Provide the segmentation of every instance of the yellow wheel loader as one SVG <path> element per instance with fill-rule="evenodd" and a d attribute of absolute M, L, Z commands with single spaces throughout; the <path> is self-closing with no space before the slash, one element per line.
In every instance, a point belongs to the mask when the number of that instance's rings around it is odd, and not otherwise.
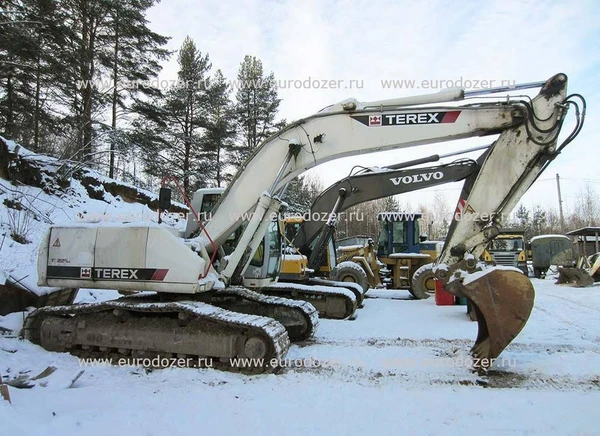
<path fill-rule="evenodd" d="M 418 213 L 394 212 L 381 212 L 376 218 L 382 223 L 378 242 L 377 255 L 380 261 L 385 265 L 389 273 L 385 283 L 388 288 L 399 289 L 408 289 L 415 298 L 422 299 L 428 298 L 435 290 L 433 268 L 422 268 L 430 265 L 438 258 L 432 257 L 430 253 L 421 252 L 421 243 L 424 242 L 421 237 L 419 222 L 422 215 Z"/>

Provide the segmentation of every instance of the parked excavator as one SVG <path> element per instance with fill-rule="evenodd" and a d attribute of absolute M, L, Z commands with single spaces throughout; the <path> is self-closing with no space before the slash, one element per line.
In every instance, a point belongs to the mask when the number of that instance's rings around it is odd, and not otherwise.
<path fill-rule="evenodd" d="M 349 99 L 286 126 L 259 146 L 243 164 L 217 204 L 216 209 L 201 236 L 183 241 L 161 225 L 105 225 L 51 226 L 39 248 L 38 277 L 40 286 L 73 287 L 154 291 L 109 302 L 36 309 L 26 319 L 24 329 L 26 338 L 46 349 L 96 357 L 183 356 L 209 360 L 214 367 L 251 372 L 271 371 L 278 367 L 289 346 L 289 330 L 312 330 L 314 308 L 308 303 L 258 294 L 241 287 L 242 277 L 281 206 L 280 194 L 287 183 L 307 169 L 337 158 L 478 136 L 499 135 L 487 154 L 468 197 L 459 197 L 460 212 L 453 220 L 444 250 L 433 270 L 448 292 L 470 299 L 478 313 L 479 331 L 472 353 L 484 366 L 498 356 L 524 326 L 532 308 L 535 291 L 529 279 L 519 272 L 494 268 L 479 272 L 476 260 L 503 223 L 503 219 L 546 167 L 582 129 L 586 103 L 578 93 L 567 97 L 567 75 L 560 73 L 543 82 L 479 91 L 451 89 L 432 94 L 363 103 Z M 540 87 L 537 97 L 519 96 L 481 101 L 481 95 Z M 556 142 L 570 105 L 576 108 L 576 126 L 561 145 Z M 243 222 L 247 221 L 232 253 L 217 260 L 219 249 Z M 461 105 L 453 103 L 468 98 L 476 99 Z M 237 358 L 253 358 L 241 366 Z M 585 106 L 581 113 L 577 99 Z"/>
<path fill-rule="evenodd" d="M 369 286 L 380 285 L 377 255 L 377 248 L 369 246 L 359 247 L 355 250 L 345 250 L 336 262 L 335 230 L 338 219 L 347 209 L 365 202 L 448 183 L 461 181 L 475 174 L 479 169 L 478 163 L 470 159 L 460 159 L 447 164 L 442 164 L 431 167 L 414 167 L 425 163 L 436 162 L 443 158 L 490 148 L 483 146 L 441 155 L 437 154 L 423 158 L 384 167 L 365 168 L 338 181 L 323 191 L 312 203 L 308 215 L 312 219 L 306 220 L 301 217 L 283 220 L 286 226 L 285 234 L 290 246 L 297 248 L 298 253 L 308 258 L 308 262 L 296 256 L 288 260 L 283 256 L 282 270 L 286 273 L 279 280 L 292 281 L 306 281 L 311 275 L 305 271 L 312 271 L 314 275 L 328 277 L 336 281 L 359 283 L 365 293 Z M 384 246 L 386 258 L 393 270 L 393 283 L 397 288 L 404 284 L 416 298 L 427 298 L 428 294 L 423 281 L 419 281 L 414 290 L 411 285 L 412 273 L 419 267 L 434 260 L 429 256 L 423 256 L 419 253 L 413 253 L 413 245 L 403 247 L 401 240 L 389 248 Z M 401 283 L 399 260 L 390 260 L 396 253 L 402 253 L 404 261 L 414 267 L 408 273 L 406 283 Z M 357 269 L 353 263 L 357 263 L 362 269 Z M 314 219 L 315 217 L 328 219 Z"/>
<path fill-rule="evenodd" d="M 306 270 L 306 258 L 300 255 L 288 254 L 288 250 L 284 250 L 280 266 L 276 269 L 276 263 L 280 257 L 278 251 L 281 245 L 280 235 L 277 231 L 278 227 L 275 222 L 283 223 L 281 219 L 274 219 L 270 231 L 265 234 L 264 240 L 260 243 L 243 275 L 242 282 L 243 286 L 253 290 L 257 290 L 266 295 L 270 295 L 308 302 L 317 309 L 320 318 L 339 319 L 352 319 L 357 308 L 361 305 L 364 293 L 358 284 L 333 281 L 326 281 L 311 278 L 304 274 Z M 195 192 L 190 204 L 191 210 L 201 211 L 198 218 L 192 213 L 188 214 L 185 231 L 180 236 L 191 238 L 202 229 L 198 219 L 205 223 L 211 219 L 212 209 L 226 188 L 200 188 Z M 228 256 L 234 251 L 245 224 L 236 229 L 221 247 L 222 253 Z M 307 278 L 299 283 L 297 279 L 293 284 L 282 278 L 286 276 L 285 270 L 294 267 L 298 275 Z M 168 209 L 170 205 L 170 192 L 165 200 L 163 209 Z"/>

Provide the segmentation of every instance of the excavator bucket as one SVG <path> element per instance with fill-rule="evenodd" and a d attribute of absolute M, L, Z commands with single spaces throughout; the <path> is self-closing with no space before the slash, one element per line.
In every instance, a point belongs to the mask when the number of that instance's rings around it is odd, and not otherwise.
<path fill-rule="evenodd" d="M 582 287 L 591 286 L 594 282 L 593 278 L 585 269 L 581 268 L 576 268 L 568 267 L 566 268 L 560 268 L 558 278 L 555 284 L 570 284 L 576 287 Z"/>
<path fill-rule="evenodd" d="M 475 359 L 474 368 L 479 369 L 487 369 L 507 346 L 520 332 L 529 318 L 534 303 L 534 289 L 530 280 L 519 271 L 495 269 L 465 284 L 457 280 L 446 285 L 446 289 L 456 295 L 468 298 L 477 316 L 478 328 L 478 335 L 475 343 L 471 351 Z"/>

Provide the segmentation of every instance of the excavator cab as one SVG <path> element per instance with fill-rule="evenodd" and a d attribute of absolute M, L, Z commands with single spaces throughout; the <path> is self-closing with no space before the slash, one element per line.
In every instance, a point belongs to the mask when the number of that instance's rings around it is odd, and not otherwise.
<path fill-rule="evenodd" d="M 335 255 L 336 251 L 335 242 L 335 238 L 330 238 L 326 247 L 326 254 L 324 257 L 324 263 L 316 270 L 309 269 L 307 256 L 301 254 L 294 244 L 296 238 L 302 229 L 302 225 L 305 221 L 303 217 L 291 216 L 293 217 L 286 217 L 280 221 L 280 224 L 284 238 L 283 241 L 285 247 L 281 263 L 281 273 L 280 278 L 284 281 L 306 282 L 310 277 L 310 273 L 319 276 L 329 276 L 337 263 Z M 311 244 L 311 251 L 313 251 L 317 242 L 316 238 Z"/>
<path fill-rule="evenodd" d="M 260 288 L 275 281 L 280 273 L 282 240 L 277 219 L 273 220 L 270 224 L 264 238 L 257 249 L 244 275 L 243 285 L 250 288 Z"/>
<path fill-rule="evenodd" d="M 260 288 L 274 282 L 280 273 L 281 253 L 282 240 L 277 220 L 273 220 L 269 225 L 268 229 L 253 256 L 243 278 L 244 286 L 251 288 Z M 207 223 L 214 213 L 214 209 L 226 188 L 201 188 L 195 192 L 191 203 L 199 218 L 202 222 Z M 229 255 L 234 251 L 245 228 L 246 222 L 235 230 L 222 244 L 221 248 L 224 255 Z M 194 214 L 189 212 L 184 237 L 190 237 L 197 234 L 200 227 Z"/>
<path fill-rule="evenodd" d="M 283 233 L 285 237 L 284 243 L 289 246 L 293 245 L 295 239 L 301 226 L 304 221 L 304 219 L 300 217 L 286 217 L 280 223 L 283 229 Z"/>
<path fill-rule="evenodd" d="M 421 242 L 419 220 L 423 214 L 409 214 L 390 212 L 379 213 L 378 219 L 382 222 L 381 230 L 379 236 L 378 250 L 377 253 L 379 257 L 388 257 L 394 253 L 419 253 Z"/>
<path fill-rule="evenodd" d="M 307 221 L 302 217 L 287 217 L 280 222 L 284 229 L 286 247 L 282 258 L 280 280 L 290 282 L 301 282 L 340 287 L 347 287 L 341 282 L 350 282 L 359 284 L 361 291 L 350 285 L 348 289 L 354 294 L 359 305 L 363 303 L 364 295 L 370 286 L 376 286 L 379 282 L 378 268 L 374 269 L 378 265 L 373 260 L 369 261 L 369 254 L 375 257 L 370 245 L 362 246 L 355 250 L 338 252 L 334 230 L 335 226 L 324 225 L 318 237 L 313 239 L 309 245 L 310 251 L 309 258 L 296 247 L 295 242 L 305 229 L 304 225 Z M 357 269 L 353 263 L 360 265 Z M 364 253 L 367 249 L 371 253 Z"/>
<path fill-rule="evenodd" d="M 306 256 L 300 254 L 294 245 L 294 241 L 304 220 L 300 217 L 287 217 L 279 221 L 280 232 L 282 236 L 283 252 L 281 260 L 280 274 L 279 278 L 283 281 L 300 282 L 304 282 L 308 280 L 309 276 L 307 269 L 308 260 Z"/>

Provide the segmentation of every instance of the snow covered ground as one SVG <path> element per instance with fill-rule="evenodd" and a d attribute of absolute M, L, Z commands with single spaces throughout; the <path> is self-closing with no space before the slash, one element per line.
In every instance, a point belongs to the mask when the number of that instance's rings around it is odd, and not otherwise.
<path fill-rule="evenodd" d="M 5 435 L 110 435 L 265 434 L 475 434 L 598 434 L 596 414 L 600 400 L 600 287 L 574 288 L 554 285 L 552 280 L 533 280 L 537 294 L 534 310 L 525 329 L 503 353 L 492 375 L 480 376 L 469 370 L 468 351 L 476 335 L 476 324 L 467 320 L 464 306 L 437 307 L 432 299 L 423 301 L 410 300 L 407 291 L 372 291 L 354 321 L 321 320 L 316 336 L 309 342 L 293 345 L 288 354 L 289 367 L 274 375 L 246 376 L 205 369 L 170 368 L 148 372 L 142 368 L 82 367 L 74 356 L 49 352 L 13 336 L 0 336 L 0 374 L 11 379 L 21 373 L 38 374 L 50 365 L 59 369 L 30 389 L 10 388 L 13 405 L 0 401 L 0 427 Z M 22 315 L 16 313 L 0 319 L 0 325 L 18 327 Z M 83 290 L 79 298 L 84 301 L 115 296 Z M 85 372 L 70 388 L 71 379 L 84 368 Z"/>
<path fill-rule="evenodd" d="M 363 307 L 354 321 L 321 320 L 314 339 L 291 347 L 286 367 L 276 375 L 246 376 L 206 369 L 173 368 L 149 371 L 139 367 L 82 366 L 75 356 L 49 352 L 20 339 L 14 331 L 20 330 L 24 314 L 14 313 L 0 318 L 0 375 L 13 384 L 21 378 L 30 379 L 52 366 L 57 370 L 35 381 L 24 380 L 21 388 L 9 387 L 13 405 L 0 400 L 0 435 L 122 435 L 257 434 L 344 434 L 531 434 L 598 434 L 596 414 L 600 400 L 600 286 L 580 289 L 554 285 L 551 279 L 533 280 L 537 293 L 534 311 L 524 330 L 502 354 L 491 375 L 479 376 L 470 370 L 469 352 L 478 327 L 465 316 L 465 306 L 437 307 L 433 300 L 412 301 L 406 291 L 370 291 Z M 0 270 L 35 292 L 45 291 L 36 287 L 36 248 L 48 223 L 123 221 L 151 221 L 156 214 L 145 206 L 104 192 L 100 199 L 93 200 L 84 186 L 75 179 L 63 194 L 51 195 L 35 187 L 13 185 L 3 179 L 0 184 L 0 201 L 8 207 L 0 208 Z M 19 244 L 10 235 L 9 218 L 20 215 L 7 206 L 18 202 L 31 217 L 26 235 L 31 244 Z M 78 300 L 85 302 L 116 298 L 117 292 L 80 290 Z M 53 160 L 37 156 L 46 167 L 57 166 Z M 21 148 L 20 155 L 31 153 Z"/>

